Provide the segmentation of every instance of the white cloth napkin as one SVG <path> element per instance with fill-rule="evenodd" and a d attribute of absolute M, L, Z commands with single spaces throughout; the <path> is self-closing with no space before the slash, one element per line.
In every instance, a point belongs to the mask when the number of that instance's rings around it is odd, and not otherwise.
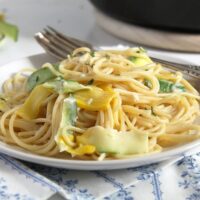
<path fill-rule="evenodd" d="M 54 168 L 28 163 L 23 163 L 0 153 L 0 200 L 46 200 L 56 193 L 60 195 L 65 199 L 74 200 L 88 200 L 92 199 L 117 200 L 169 200 L 173 199 L 180 200 L 200 200 L 200 152 L 200 148 L 196 148 L 179 158 L 162 162 L 158 164 L 154 164 L 140 167 L 120 170 L 104 171 L 77 171 Z"/>

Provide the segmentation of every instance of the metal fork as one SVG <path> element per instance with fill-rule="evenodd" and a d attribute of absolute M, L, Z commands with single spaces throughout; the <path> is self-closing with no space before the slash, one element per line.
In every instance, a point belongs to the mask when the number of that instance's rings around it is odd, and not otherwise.
<path fill-rule="evenodd" d="M 59 32 L 53 28 L 49 26 L 42 31 L 35 34 L 35 38 L 38 42 L 46 51 L 48 53 L 58 59 L 61 60 L 65 59 L 68 54 L 69 54 L 75 49 L 79 47 L 89 47 L 90 49 L 94 49 L 91 44 L 88 43 L 65 35 Z M 150 57 L 154 62 L 159 63 L 170 69 L 181 71 L 184 73 L 188 74 L 193 77 L 200 79 L 200 66 L 184 64 L 181 64 L 156 58 L 154 57 Z"/>

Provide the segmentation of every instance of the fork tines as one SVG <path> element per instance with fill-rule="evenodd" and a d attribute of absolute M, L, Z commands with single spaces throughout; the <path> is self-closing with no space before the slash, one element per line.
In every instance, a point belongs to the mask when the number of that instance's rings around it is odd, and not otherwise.
<path fill-rule="evenodd" d="M 46 27 L 43 32 L 39 32 L 35 34 L 35 36 L 36 40 L 40 43 L 42 47 L 44 47 L 46 51 L 60 60 L 64 59 L 69 54 L 75 49 L 82 46 L 91 48 L 93 47 L 89 44 L 80 40 L 78 40 L 74 38 L 66 36 L 60 33 L 53 28 L 49 26 Z"/>

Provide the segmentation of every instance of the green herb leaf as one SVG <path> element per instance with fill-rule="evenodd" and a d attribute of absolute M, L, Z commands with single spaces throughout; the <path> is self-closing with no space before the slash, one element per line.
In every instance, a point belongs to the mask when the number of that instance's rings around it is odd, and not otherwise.
<path fill-rule="evenodd" d="M 159 92 L 163 93 L 167 93 L 172 92 L 172 89 L 173 83 L 165 80 L 159 80 L 160 88 Z"/>
<path fill-rule="evenodd" d="M 180 84 L 176 84 L 170 81 L 165 80 L 161 79 L 159 80 L 160 88 L 159 92 L 162 93 L 168 93 L 176 91 L 180 92 L 184 92 L 185 91 L 185 87 L 184 86 Z"/>
<path fill-rule="evenodd" d="M 95 55 L 95 51 L 91 51 L 90 54 L 93 58 Z"/>
<path fill-rule="evenodd" d="M 0 41 L 2 41 L 5 37 L 5 35 L 1 33 L 0 34 Z"/>
<path fill-rule="evenodd" d="M 185 92 L 186 91 L 184 86 L 180 84 L 175 84 L 174 86 L 173 84 L 173 88 L 172 86 L 173 91 L 181 92 Z"/>
<path fill-rule="evenodd" d="M 133 62 L 137 59 L 136 58 L 135 56 L 129 56 L 128 59 L 129 60 L 132 62 Z"/>

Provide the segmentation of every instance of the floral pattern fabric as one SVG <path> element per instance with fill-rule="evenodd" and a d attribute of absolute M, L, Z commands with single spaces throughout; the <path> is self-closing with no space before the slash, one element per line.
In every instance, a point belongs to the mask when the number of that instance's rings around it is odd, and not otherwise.
<path fill-rule="evenodd" d="M 121 170 L 105 171 L 75 171 L 43 166 L 25 162 L 20 162 L 0 153 L 0 200 L 42 200 L 50 198 L 53 194 L 57 193 L 66 199 L 73 200 L 94 200 L 96 199 L 107 200 L 169 200 L 173 199 L 180 200 L 200 200 L 200 153 L 196 153 L 193 155 L 185 155 L 179 160 L 168 165 L 161 163 L 134 168 L 130 168 Z"/>

